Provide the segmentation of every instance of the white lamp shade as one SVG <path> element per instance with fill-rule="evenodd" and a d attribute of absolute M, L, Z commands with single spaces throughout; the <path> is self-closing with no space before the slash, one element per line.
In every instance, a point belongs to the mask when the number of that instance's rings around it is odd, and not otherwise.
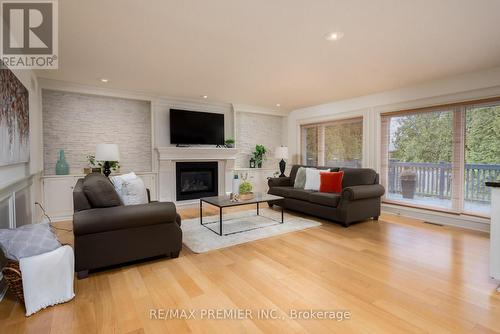
<path fill-rule="evenodd" d="M 99 161 L 118 161 L 120 160 L 119 149 L 117 144 L 98 144 L 96 148 L 95 160 Z"/>
<path fill-rule="evenodd" d="M 283 146 L 279 147 L 276 147 L 275 152 L 275 158 L 280 159 L 288 159 L 288 148 Z"/>

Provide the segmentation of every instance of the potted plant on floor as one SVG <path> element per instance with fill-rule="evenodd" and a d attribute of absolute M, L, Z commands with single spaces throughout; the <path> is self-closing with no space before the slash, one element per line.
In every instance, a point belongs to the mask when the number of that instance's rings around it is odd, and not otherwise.
<path fill-rule="evenodd" d="M 255 150 L 252 154 L 256 164 L 257 168 L 262 168 L 262 164 L 264 159 L 265 159 L 265 155 L 267 151 L 267 149 L 262 145 L 257 144 L 255 148 Z"/>
<path fill-rule="evenodd" d="M 401 185 L 403 198 L 408 199 L 413 199 L 415 194 L 416 188 L 416 180 L 417 176 L 415 172 L 415 171 L 408 169 L 402 172 L 400 176 Z"/>

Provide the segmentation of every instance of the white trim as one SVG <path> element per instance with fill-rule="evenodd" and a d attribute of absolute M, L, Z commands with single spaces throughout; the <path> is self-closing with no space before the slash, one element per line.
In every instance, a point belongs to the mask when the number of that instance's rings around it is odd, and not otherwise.
<path fill-rule="evenodd" d="M 155 97 L 154 95 L 148 94 L 144 92 L 139 92 L 107 88 L 80 84 L 71 82 L 56 80 L 43 78 L 39 78 L 38 81 L 41 89 L 69 92 L 91 95 L 96 95 L 120 98 L 139 100 L 146 101 L 152 101 Z"/>
<path fill-rule="evenodd" d="M 489 233 L 490 225 L 490 221 L 489 219 L 472 216 L 452 214 L 444 212 L 440 212 L 423 209 L 402 206 L 394 204 L 382 203 L 382 212 L 394 214 L 426 221 L 433 223 L 479 231 Z"/>
<path fill-rule="evenodd" d="M 178 108 L 184 108 L 195 109 L 199 111 L 203 111 L 210 112 L 210 110 L 204 109 L 207 107 L 212 107 L 225 109 L 227 111 L 231 111 L 231 104 L 229 103 L 213 101 L 208 101 L 204 99 L 198 99 L 182 98 L 165 96 L 161 96 L 154 99 L 158 106 L 166 106 L 170 107 L 170 106 L 174 105 Z M 200 108 L 200 106 L 206 107 L 202 110 Z"/>
<path fill-rule="evenodd" d="M 219 160 L 235 160 L 239 149 L 233 148 L 224 148 L 202 147 L 159 147 L 155 149 L 159 154 L 159 161 L 184 160 L 201 160 L 199 161 L 208 160 L 216 161 Z"/>
<path fill-rule="evenodd" d="M 268 108 L 256 106 L 241 104 L 232 104 L 234 112 L 241 112 L 248 113 L 263 114 L 284 117 L 288 116 L 288 113 L 284 111 Z"/>

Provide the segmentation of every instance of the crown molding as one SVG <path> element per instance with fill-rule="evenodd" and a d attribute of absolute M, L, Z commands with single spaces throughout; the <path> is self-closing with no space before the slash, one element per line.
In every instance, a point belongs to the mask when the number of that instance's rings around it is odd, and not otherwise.
<path fill-rule="evenodd" d="M 288 114 L 285 112 L 269 108 L 262 107 L 243 104 L 232 104 L 234 112 L 238 112 L 251 113 L 259 114 L 263 114 L 282 117 L 286 117 Z"/>
<path fill-rule="evenodd" d="M 81 84 L 72 82 L 42 78 L 38 78 L 38 83 L 41 88 L 42 89 L 60 91 L 92 95 L 97 95 L 121 98 L 138 100 L 151 101 L 158 97 L 157 96 L 143 92 L 114 89 Z"/>
<path fill-rule="evenodd" d="M 199 105 L 214 107 L 220 109 L 227 109 L 229 110 L 233 107 L 230 103 L 211 101 L 205 99 L 197 98 L 184 98 L 180 97 L 158 96 L 152 103 L 159 106 L 185 105 L 186 107 L 193 106 L 191 107 L 201 106 Z"/>
<path fill-rule="evenodd" d="M 96 95 L 137 100 L 148 101 L 157 106 L 184 105 L 187 107 L 194 107 L 202 105 L 222 109 L 234 110 L 234 112 L 240 112 L 269 115 L 283 117 L 289 116 L 287 112 L 264 107 L 242 104 L 238 104 L 214 101 L 198 98 L 192 98 L 165 96 L 157 95 L 139 91 L 133 91 L 116 89 L 87 85 L 66 81 L 43 78 L 37 78 L 38 86 L 43 90 L 50 90 L 77 93 L 91 95 Z"/>

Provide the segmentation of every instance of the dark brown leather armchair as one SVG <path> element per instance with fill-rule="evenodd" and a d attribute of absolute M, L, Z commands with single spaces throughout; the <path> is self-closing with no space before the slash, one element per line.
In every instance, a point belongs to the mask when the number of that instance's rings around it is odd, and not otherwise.
<path fill-rule="evenodd" d="M 181 220 L 173 203 L 167 202 L 155 202 L 142 205 L 99 207 L 93 207 L 84 191 L 84 179 L 79 179 L 73 191 L 74 206 L 73 229 L 75 241 L 75 268 L 78 278 L 86 278 L 90 270 L 147 258 L 164 255 L 177 258 L 182 247 L 182 239 Z"/>

